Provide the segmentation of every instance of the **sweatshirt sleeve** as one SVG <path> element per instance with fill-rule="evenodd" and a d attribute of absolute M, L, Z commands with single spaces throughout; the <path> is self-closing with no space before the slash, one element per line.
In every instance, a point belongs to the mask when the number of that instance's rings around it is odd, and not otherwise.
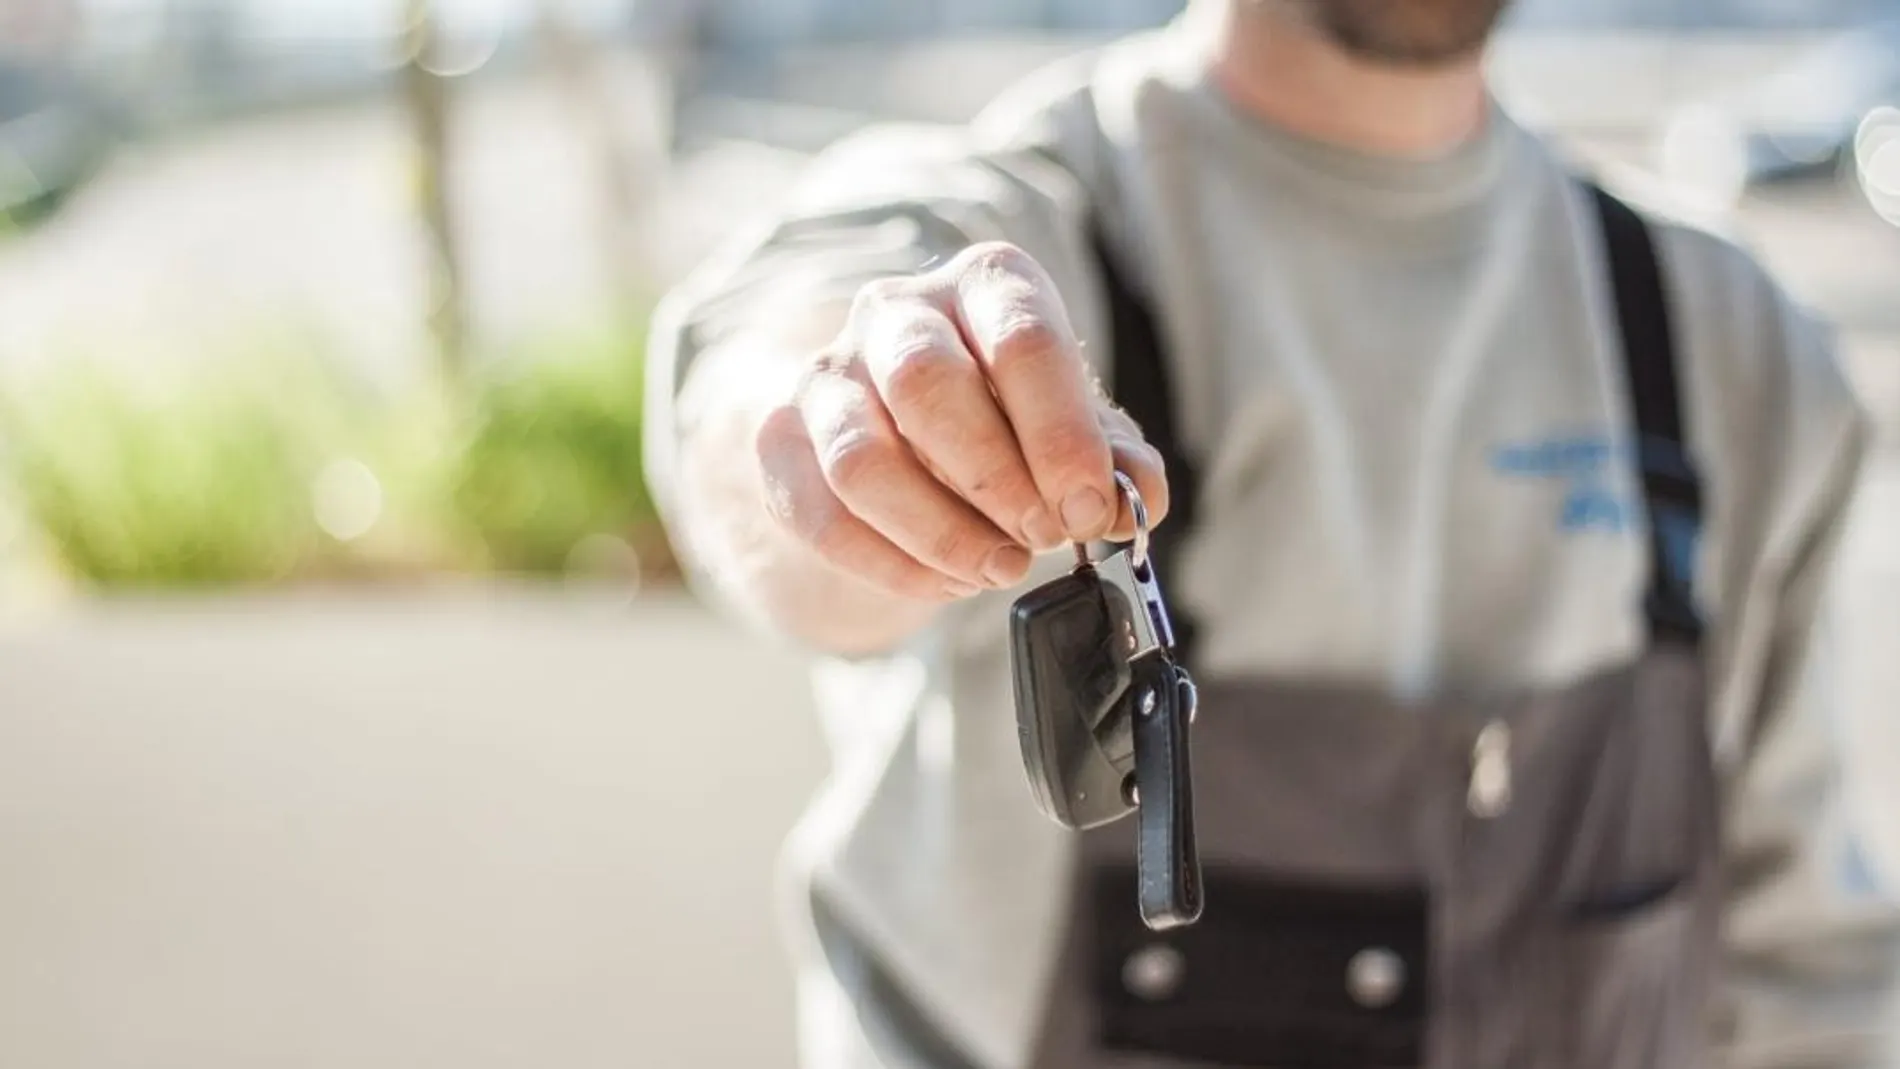
<path fill-rule="evenodd" d="M 663 298 L 648 337 L 643 442 L 646 480 L 690 582 L 725 612 L 746 620 L 713 577 L 732 573 L 733 562 L 713 559 L 716 540 L 697 536 L 694 510 L 681 494 L 680 444 L 696 420 L 690 377 L 702 355 L 754 336 L 802 344 L 834 318 L 840 322 L 855 293 L 870 280 L 926 271 L 974 243 L 1003 240 L 1022 248 L 1050 274 L 1079 337 L 1094 336 L 1094 284 L 1080 221 L 1087 200 L 1080 183 L 1060 159 L 1059 141 L 1069 132 L 1060 119 L 1074 108 L 1075 90 L 1064 82 L 1049 94 L 1002 101 L 972 127 L 889 123 L 868 128 L 826 149 L 807 164 L 767 217 L 732 238 Z M 783 360 L 783 353 L 761 344 L 758 359 Z M 761 367 L 761 382 L 780 369 Z"/>
<path fill-rule="evenodd" d="M 1890 1067 L 1900 1062 L 1891 1034 L 1900 1005 L 1894 999 L 1900 918 L 1868 844 L 1867 827 L 1873 813 L 1866 787 L 1850 771 L 1830 584 L 1865 435 L 1845 430 L 1806 544 L 1782 586 L 1756 714 L 1752 719 L 1728 808 L 1730 892 L 1727 959 L 1730 1066 L 1741 1067 Z"/>
<path fill-rule="evenodd" d="M 1798 309 L 1740 251 L 1704 241 L 1700 253 L 1722 256 L 1717 286 L 1719 308 L 1703 307 L 1698 373 L 1708 452 L 1725 458 L 1715 478 L 1717 525 L 1725 530 L 1718 568 L 1716 743 L 1724 774 L 1727 901 L 1723 985 L 1718 998 L 1718 1064 L 1725 1069 L 1888 1069 L 1899 1064 L 1900 901 L 1891 878 L 1883 878 L 1869 832 L 1882 817 L 1864 768 L 1877 756 L 1856 753 L 1837 630 L 1840 549 L 1868 454 L 1871 427 L 1840 370 L 1831 333 Z"/>

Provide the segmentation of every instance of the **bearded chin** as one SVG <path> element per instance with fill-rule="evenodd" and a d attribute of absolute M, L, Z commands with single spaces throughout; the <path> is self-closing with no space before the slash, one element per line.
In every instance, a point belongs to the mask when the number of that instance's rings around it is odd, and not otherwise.
<path fill-rule="evenodd" d="M 1300 14 L 1351 55 L 1386 64 L 1422 67 L 1442 65 L 1468 58 L 1483 48 L 1511 0 L 1293 0 Z"/>

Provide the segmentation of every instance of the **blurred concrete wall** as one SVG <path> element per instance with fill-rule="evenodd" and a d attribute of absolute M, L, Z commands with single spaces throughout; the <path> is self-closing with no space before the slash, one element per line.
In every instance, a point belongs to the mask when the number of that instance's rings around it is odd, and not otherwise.
<path fill-rule="evenodd" d="M 492 593 L 363 600 L 337 598 L 116 605 L 12 627 L 0 640 L 0 1066 L 28 1069 L 478 1069 L 737 1066 L 782 1069 L 792 1063 L 789 984 L 770 910 L 769 882 L 778 842 L 822 773 L 823 753 L 797 665 L 746 645 L 678 599 L 624 601 Z"/>

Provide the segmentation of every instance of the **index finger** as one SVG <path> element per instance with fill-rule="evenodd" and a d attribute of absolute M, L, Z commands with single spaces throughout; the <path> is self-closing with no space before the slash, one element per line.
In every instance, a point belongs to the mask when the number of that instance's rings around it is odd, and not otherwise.
<path fill-rule="evenodd" d="M 970 248 L 952 264 L 961 323 L 971 352 L 977 356 L 1011 425 L 1040 495 L 1072 540 L 1089 541 L 1103 537 L 1115 521 L 1117 496 L 1109 444 L 1096 416 L 1093 382 L 1052 281 L 1031 257 L 1011 245 L 993 243 Z"/>

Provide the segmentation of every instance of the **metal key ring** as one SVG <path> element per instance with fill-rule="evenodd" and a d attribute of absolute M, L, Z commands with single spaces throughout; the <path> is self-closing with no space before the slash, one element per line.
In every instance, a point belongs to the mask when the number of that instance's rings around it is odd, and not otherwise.
<path fill-rule="evenodd" d="M 1118 470 L 1113 473 L 1133 518 L 1135 530 L 1131 555 L 1131 561 L 1137 570 L 1147 566 L 1150 537 L 1150 530 L 1148 513 L 1136 485 L 1128 475 Z"/>
<path fill-rule="evenodd" d="M 1145 568 L 1148 562 L 1150 535 L 1149 515 L 1134 480 L 1119 470 L 1113 473 L 1121 494 L 1129 509 L 1134 522 L 1135 530 L 1130 556 L 1131 563 L 1138 570 Z M 1077 563 L 1085 566 L 1091 563 L 1086 545 L 1078 541 L 1074 546 Z"/>

